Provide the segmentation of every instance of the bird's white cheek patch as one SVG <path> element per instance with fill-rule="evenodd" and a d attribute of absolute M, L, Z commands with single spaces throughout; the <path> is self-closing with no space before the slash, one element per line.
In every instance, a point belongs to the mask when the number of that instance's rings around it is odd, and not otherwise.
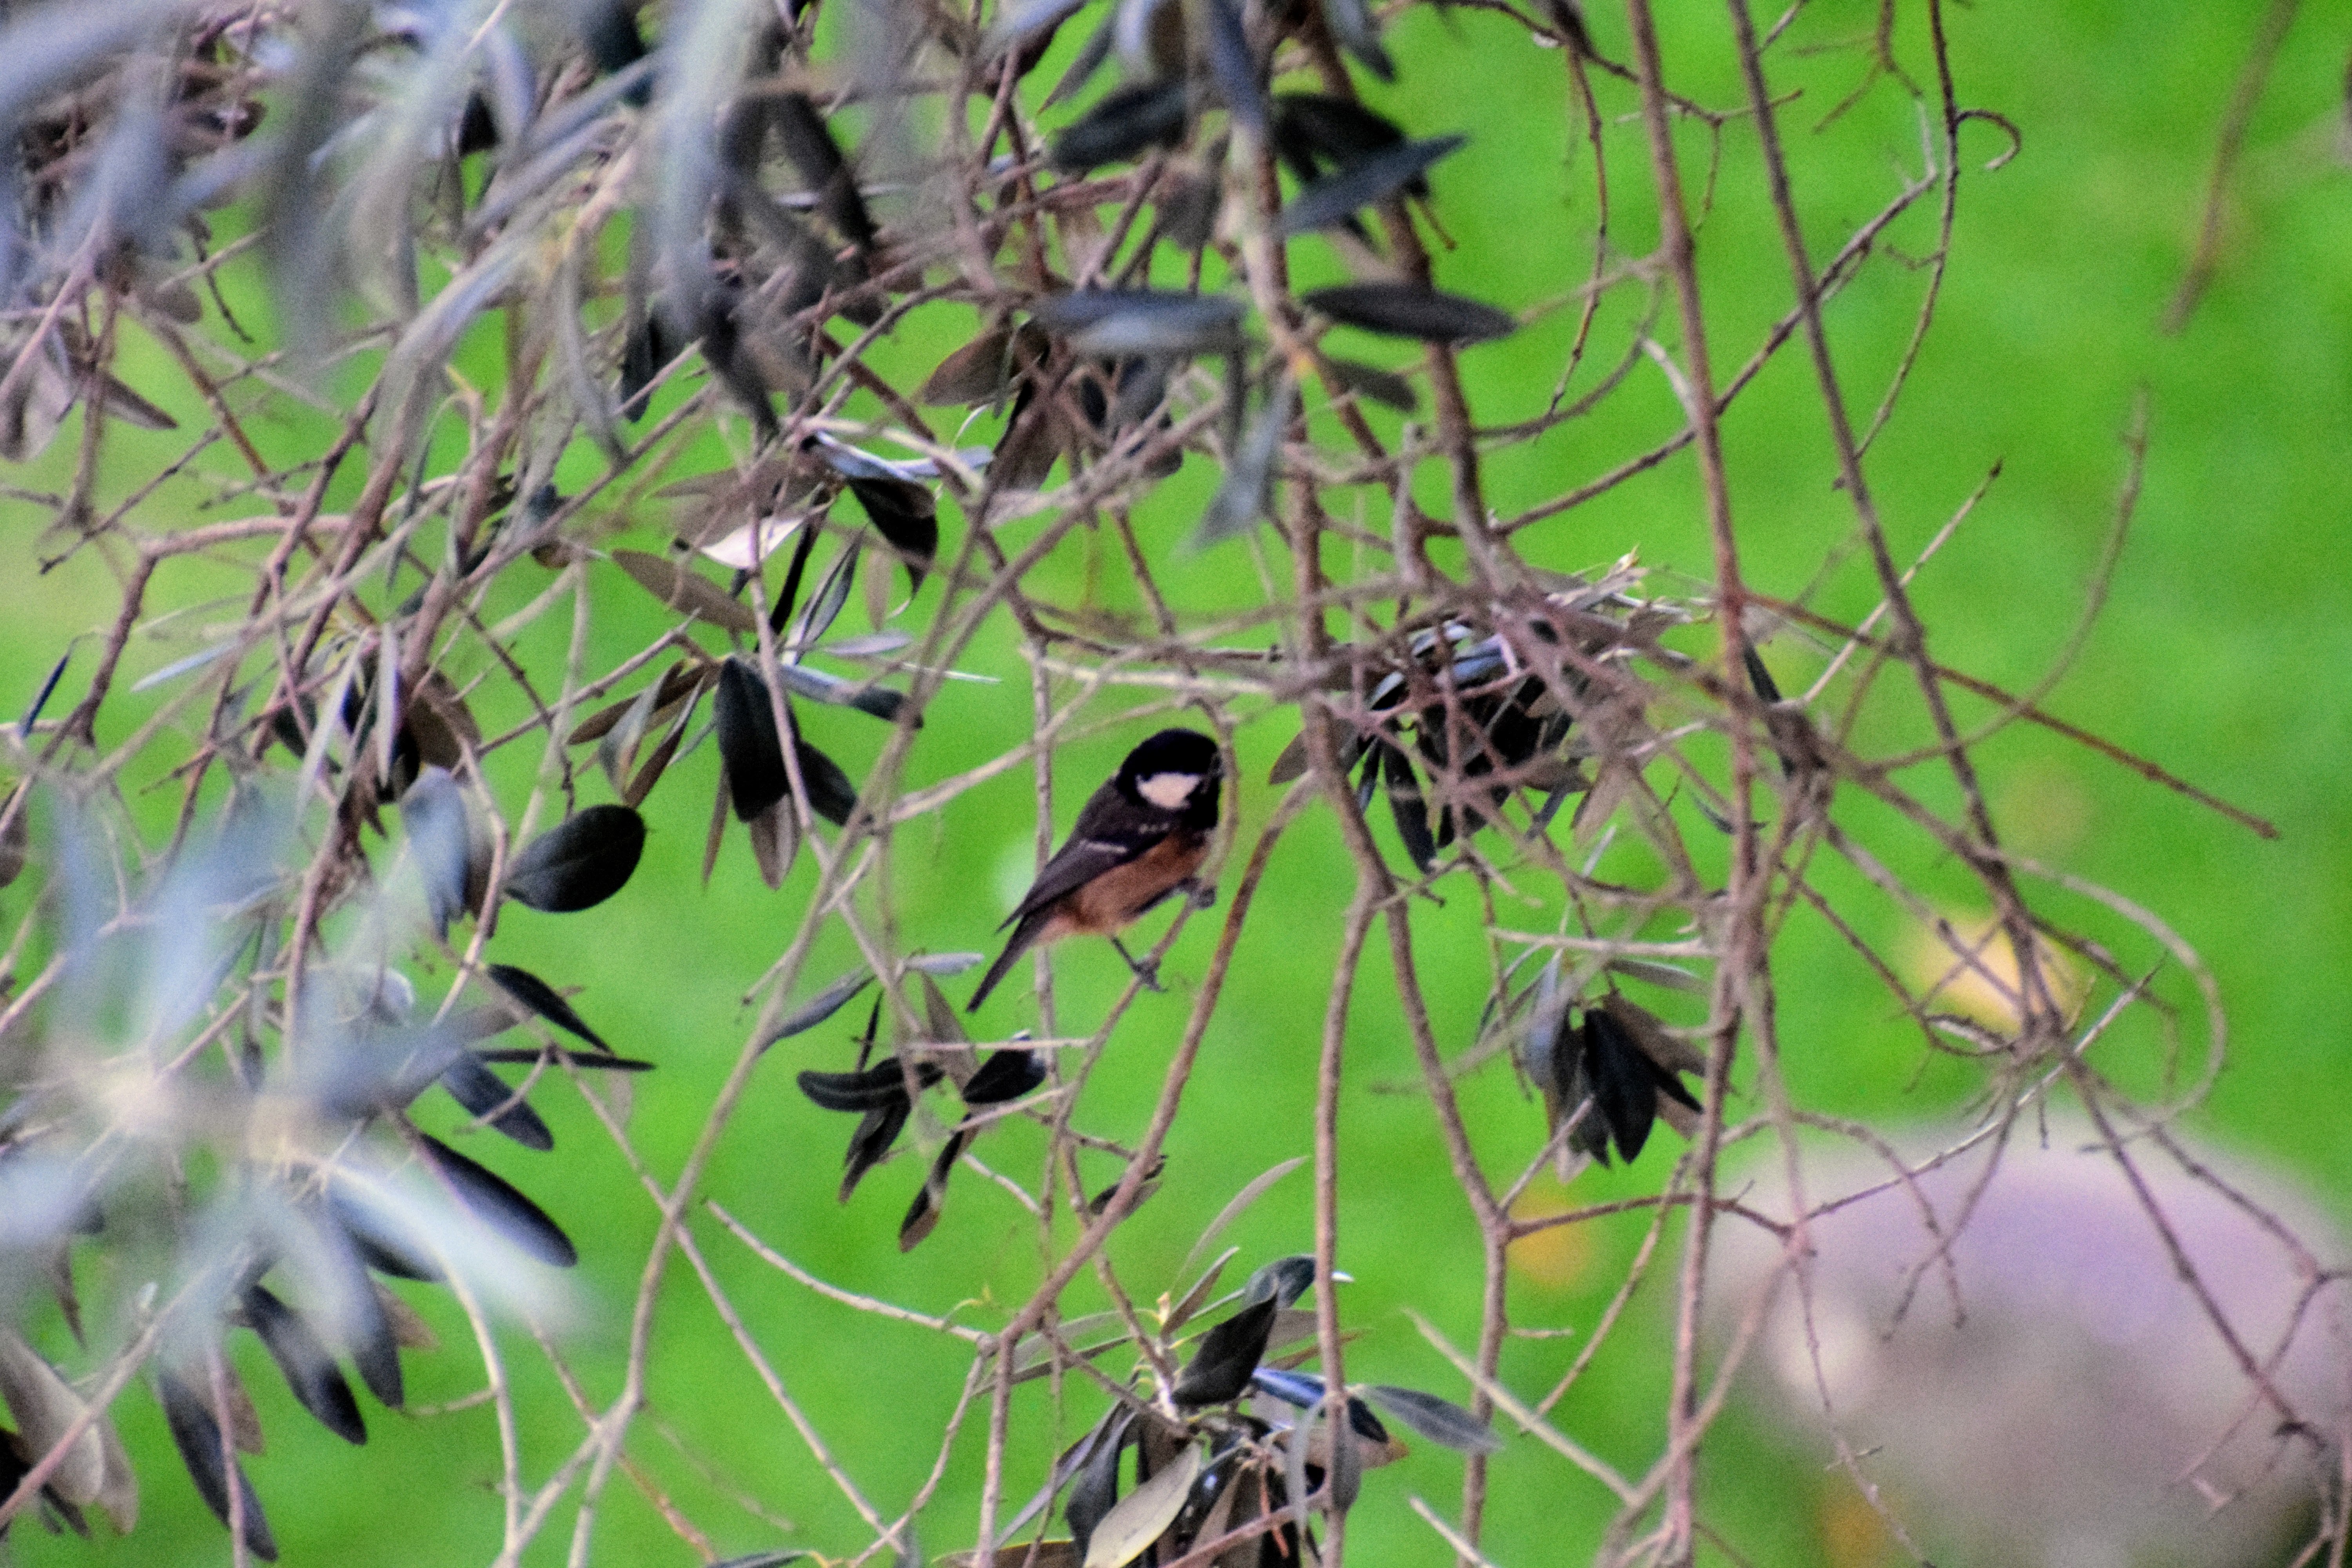
<path fill-rule="evenodd" d="M 1148 776 L 1139 781 L 1137 787 L 1139 795 L 1155 806 L 1169 811 L 1180 810 L 1189 803 L 1201 780 L 1201 775 L 1184 773 L 1164 773 Z"/>

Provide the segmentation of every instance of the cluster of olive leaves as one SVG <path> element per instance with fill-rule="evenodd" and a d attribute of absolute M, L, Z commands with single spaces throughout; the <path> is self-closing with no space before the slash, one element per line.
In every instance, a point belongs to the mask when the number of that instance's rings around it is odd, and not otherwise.
<path fill-rule="evenodd" d="M 128 1529 L 137 1492 L 103 1405 L 144 1365 L 197 1491 L 257 1557 L 277 1547 L 236 1455 L 258 1440 L 223 1335 L 255 1333 L 304 1408 L 349 1442 L 367 1433 L 351 1377 L 387 1407 L 404 1402 L 400 1354 L 431 1334 L 379 1278 L 447 1281 L 467 1298 L 535 1288 L 509 1258 L 563 1268 L 579 1256 L 562 1224 L 516 1186 L 414 1124 L 409 1110 L 437 1085 L 481 1126 L 543 1152 L 553 1137 L 527 1098 L 543 1076 L 644 1073 L 597 1034 L 560 985 L 482 951 L 502 902 L 560 915 L 596 907 L 635 873 L 651 792 L 707 733 L 721 757 L 705 875 L 734 819 L 769 886 L 782 885 L 813 818 L 849 828 L 861 787 L 802 732 L 794 702 L 832 704 L 913 728 L 929 696 L 814 668 L 811 654 L 887 672 L 911 637 L 833 636 L 861 584 L 880 626 L 899 563 L 913 596 L 940 567 L 938 484 L 977 515 L 1063 466 L 1154 479 L 1209 443 L 1186 379 L 1196 360 L 1222 360 L 1222 481 L 1196 534 L 1204 546 L 1244 533 L 1270 512 L 1307 369 L 1340 395 L 1416 408 L 1409 379 L 1325 351 L 1326 324 L 1453 347 L 1509 333 L 1511 315 L 1421 281 L 1384 278 L 1305 291 L 1301 359 L 1254 355 L 1242 300 L 1200 289 L 1232 138 L 1271 148 L 1295 184 L 1271 231 L 1370 250 L 1366 214 L 1433 200 L 1429 174 L 1462 139 L 1418 140 L 1344 94 L 1271 90 L 1276 49 L 1342 49 L 1380 77 L 1394 68 L 1360 0 L 1255 11 L 1229 1 L 1113 5 L 1045 105 L 1084 94 L 1115 55 L 1129 79 L 1095 96 L 1043 154 L 1075 190 L 1108 164 L 1150 165 L 1151 229 L 1118 269 L 985 298 L 993 324 L 936 368 L 914 401 L 1006 410 L 994 447 L 893 461 L 802 418 L 845 378 L 896 401 L 827 331 L 884 328 L 937 258 L 878 222 L 807 71 L 812 20 L 763 16 L 719 68 L 710 40 L 749 7 L 675 7 L 652 50 L 629 4 L 545 6 L 533 36 L 440 16 L 337 7 L 284 71 L 254 41 L 274 20 L 254 7 L 141 7 L 138 25 L 184 23 L 160 67 L 130 33 L 89 27 L 5 104 L 22 164 L 5 281 L 14 368 L 0 389 L 0 453 L 36 457 L 71 412 L 160 429 L 173 417 L 114 375 L 105 335 L 47 304 L 96 288 L 161 333 L 205 318 L 176 263 L 213 243 L 203 212 L 227 193 L 254 192 L 294 335 L 321 331 L 319 289 L 355 270 L 329 235 L 320 184 L 353 149 L 321 109 L 387 55 L 456 68 L 388 145 L 392 206 L 405 212 L 432 163 L 485 160 L 453 223 L 465 268 L 394 345 L 373 416 L 387 449 L 418 458 L 383 580 L 426 579 L 372 611 L 344 586 L 283 654 L 257 625 L 146 678 L 217 683 L 187 800 L 212 765 L 235 774 L 216 836 L 176 838 L 145 897 L 115 902 L 100 795 L 69 771 L 107 689 L 52 723 L 44 689 L 13 735 L 23 784 L 0 823 L 7 880 L 26 867 L 35 808 L 49 812 L 58 955 L 10 1016 L 45 1000 L 44 1049 L 16 1049 L 0 1165 L 14 1221 L 5 1284 L 14 1305 L 47 1289 L 79 1335 L 74 1238 L 179 1253 L 169 1297 L 131 1307 L 114 1386 L 79 1390 L 16 1336 L 0 1342 L 15 1474 L 68 1527 L 96 1507 Z M 588 342 L 581 305 L 605 291 L 589 247 L 566 255 L 553 307 L 572 425 L 625 469 L 697 362 L 753 424 L 754 459 L 659 491 L 681 514 L 674 552 L 612 549 L 600 558 L 683 618 L 660 673 L 571 726 L 615 793 L 517 847 L 481 779 L 482 724 L 427 653 L 449 607 L 520 560 L 587 568 L 579 503 L 548 480 L 562 440 L 478 481 L 423 481 L 422 408 L 466 320 L 515 287 L 552 210 L 640 124 L 662 166 L 631 233 L 613 329 Z M 1293 1304 L 1310 1276 L 1293 1260 L 1260 1277 L 1197 1345 L 1168 1408 L 1123 1402 L 1056 1468 L 1077 1563 L 1120 1564 L 1162 1540 L 1186 1549 L 1232 1532 L 1249 1561 L 1297 1560 L 1309 1498 L 1348 1502 L 1359 1470 L 1393 1449 L 1374 1407 L 1444 1444 L 1480 1451 L 1486 1428 L 1434 1395 L 1376 1387 L 1352 1393 L 1339 1433 L 1265 1413 L 1321 1407 L 1321 1384 L 1274 1352 L 1303 1337 Z M 1648 606 L 1603 584 L 1504 626 L 1435 616 L 1354 651 L 1362 719 L 1347 752 L 1366 799 L 1381 786 L 1416 868 L 1484 826 L 1539 833 L 1572 793 L 1605 816 L 1627 771 L 1587 781 L 1568 755 L 1572 721 L 1640 710 L 1614 672 L 1629 656 L 1660 658 Z M 964 1101 L 898 1234 L 911 1247 L 938 1223 L 949 1174 L 973 1135 L 1045 1081 L 1033 1051 L 971 1052 L 935 983 L 970 957 L 910 958 L 933 1043 L 874 1060 L 878 1003 L 850 1070 L 800 1075 L 819 1107 L 856 1115 L 841 1196 L 894 1147 L 922 1093 L 946 1078 Z M 1622 997 L 1593 1002 L 1573 1027 L 1556 964 L 1531 1002 L 1524 1061 L 1573 1147 L 1634 1157 L 1654 1117 L 1689 1108 L 1687 1049 Z M 922 30 L 961 63 L 1022 77 L 1080 4 L 1015 5 L 984 35 L 932 15 Z M 875 978 L 862 972 L 821 993 L 769 1037 L 813 1029 Z M 400 963 L 413 951 L 447 961 L 457 981 L 428 1005 Z M 1213 1288 L 1214 1269 L 1163 1325 L 1170 1357 Z M 298 802 L 333 800 L 328 851 L 304 840 Z M 406 525 L 446 513 L 447 558 L 419 554 Z M 988 176 L 1000 206 L 1028 199 L 1034 163 Z M 396 907 L 388 807 L 422 913 Z M 220 1171 L 202 1204 L 178 1169 L 201 1146 Z M 1191 289 L 1150 286 L 1160 247 L 1189 260 Z M 137 1055 L 145 1114 L 124 1122 L 123 1055 Z M 275 137 L 257 136 L 274 88 L 293 99 Z M 385 521 L 345 519 L 356 563 Z M 217 1081 L 182 1069 L 216 1047 L 233 1069 Z M 290 790 L 273 792 L 270 748 L 291 757 Z M 801 189 L 772 188 L 777 153 Z M 834 520 L 845 495 L 867 526 Z"/>
<path fill-rule="evenodd" d="M 1007 1526 L 998 1560 L 1045 1568 L 1129 1563 L 1156 1547 L 1161 1562 L 1193 1554 L 1222 1568 L 1256 1568 L 1300 1562 L 1307 1500 L 1327 1494 L 1343 1510 L 1355 1498 L 1363 1470 L 1393 1462 L 1405 1453 L 1382 1415 L 1432 1442 L 1467 1454 L 1487 1454 L 1502 1446 L 1489 1426 L 1455 1404 L 1423 1391 L 1387 1384 L 1350 1384 L 1343 1420 L 1332 1424 L 1323 1379 L 1296 1368 L 1315 1352 L 1316 1315 L 1295 1305 L 1314 1282 L 1315 1259 L 1303 1254 L 1278 1258 L 1258 1268 L 1237 1292 L 1214 1293 L 1234 1252 L 1228 1249 L 1163 1314 L 1150 1352 L 1169 1366 L 1190 1346 L 1163 1404 L 1128 1394 L 1059 1457 L 1043 1489 Z M 1068 1355 L 1084 1362 L 1133 1343 L 1118 1314 L 1108 1312 L 1063 1323 L 1059 1334 Z M 1058 1498 L 1070 1536 L 1019 1540 L 1025 1525 Z M 1016 1358 L 1013 1378 L 1024 1382 L 1048 1373 L 1055 1352 L 1043 1349 Z M 1203 1331 L 1193 1327 L 1202 1317 L 1228 1305 L 1234 1310 Z M 964 1552 L 947 1562 L 967 1568 L 979 1554 Z"/>

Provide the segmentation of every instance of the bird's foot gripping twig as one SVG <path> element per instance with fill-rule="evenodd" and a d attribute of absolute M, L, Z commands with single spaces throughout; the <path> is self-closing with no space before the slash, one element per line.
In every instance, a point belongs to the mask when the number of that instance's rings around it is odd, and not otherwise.
<path fill-rule="evenodd" d="M 1109 939 L 1116 950 L 1146 988 L 1156 993 L 1164 992 L 1165 988 L 1159 981 L 1157 964 L 1139 961 L 1131 954 L 1119 939 L 1114 936 Z"/>
<path fill-rule="evenodd" d="M 1188 895 L 1192 909 L 1198 910 L 1206 910 L 1213 908 L 1217 901 L 1217 893 L 1213 885 L 1189 878 L 1178 886 Z"/>

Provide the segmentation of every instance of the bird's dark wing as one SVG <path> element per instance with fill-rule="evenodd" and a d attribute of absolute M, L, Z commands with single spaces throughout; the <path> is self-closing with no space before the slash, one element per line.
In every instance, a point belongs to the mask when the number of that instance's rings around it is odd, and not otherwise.
<path fill-rule="evenodd" d="M 1165 834 L 1155 835 L 1139 842 L 1087 837 L 1075 835 L 1047 863 L 1018 907 L 1003 924 L 1010 925 L 1036 914 L 1104 874 L 1138 858 Z"/>
<path fill-rule="evenodd" d="M 1142 807 L 1120 793 L 1114 780 L 1100 786 L 1084 805 L 1069 837 L 1041 870 L 1034 883 L 1003 925 L 1010 926 L 1039 911 L 1106 873 L 1139 858 L 1165 837 L 1174 825 L 1171 815 Z"/>

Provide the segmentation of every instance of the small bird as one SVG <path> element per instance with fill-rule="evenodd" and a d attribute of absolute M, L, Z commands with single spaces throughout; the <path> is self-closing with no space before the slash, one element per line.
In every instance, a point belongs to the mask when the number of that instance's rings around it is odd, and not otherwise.
<path fill-rule="evenodd" d="M 1194 878 L 1219 817 L 1222 760 L 1213 739 L 1192 730 L 1171 729 L 1155 733 L 1129 752 L 1112 779 L 1097 790 L 1083 808 L 1069 837 L 1047 863 L 1005 924 L 1015 927 L 1006 947 L 986 973 L 967 1008 L 976 1010 L 1019 957 L 1032 947 L 1079 933 L 1106 934 L 1137 974 L 1151 984 L 1154 976 L 1118 942 L 1117 932 L 1180 889 L 1201 895 Z"/>

